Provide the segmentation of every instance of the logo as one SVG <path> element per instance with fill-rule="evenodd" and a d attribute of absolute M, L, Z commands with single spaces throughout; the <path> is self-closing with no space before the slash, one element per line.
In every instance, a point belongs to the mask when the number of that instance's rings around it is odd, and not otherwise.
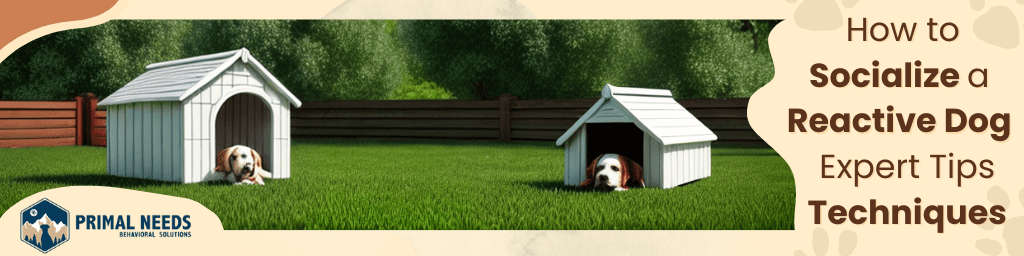
<path fill-rule="evenodd" d="M 21 212 L 21 235 L 20 239 L 45 254 L 70 239 L 68 223 L 70 215 L 68 211 L 45 197 L 41 200 Z"/>

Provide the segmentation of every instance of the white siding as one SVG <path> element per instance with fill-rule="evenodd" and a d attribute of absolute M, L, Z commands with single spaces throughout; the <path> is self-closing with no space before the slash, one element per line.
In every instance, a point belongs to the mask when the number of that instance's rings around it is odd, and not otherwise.
<path fill-rule="evenodd" d="M 566 144 L 566 161 L 570 163 L 565 171 L 567 178 L 568 179 L 564 182 L 568 185 L 577 186 L 580 184 L 579 170 L 581 161 L 579 158 L 579 143 L 578 134 L 573 136 L 572 136 Z"/>
<path fill-rule="evenodd" d="M 573 161 L 571 157 L 573 153 L 571 147 L 573 139 L 571 137 L 568 142 L 569 143 L 565 143 L 563 153 L 564 153 L 563 162 L 564 169 L 563 174 L 563 185 L 572 185 L 570 181 L 570 170 L 572 170 L 577 163 Z"/>
<path fill-rule="evenodd" d="M 127 136 L 126 115 L 126 107 L 129 105 L 117 105 L 117 111 L 118 119 L 117 117 L 118 135 L 117 133 L 118 143 L 114 150 L 117 154 L 118 170 L 116 175 L 124 177 L 127 176 L 128 164 L 127 149 L 127 139 L 131 136 Z M 108 150 L 110 150 L 110 146 L 108 144 Z"/>
<path fill-rule="evenodd" d="M 193 163 L 195 158 L 194 149 L 193 123 L 198 121 L 193 116 L 192 106 L 188 102 L 182 103 L 182 116 L 183 144 L 182 178 L 182 182 L 187 183 L 194 182 L 191 175 L 194 169 Z"/>
<path fill-rule="evenodd" d="M 271 110 L 273 117 L 273 121 L 271 130 L 272 144 L 275 149 L 281 149 L 272 151 L 274 158 L 279 158 L 284 157 L 285 153 L 283 150 L 285 144 L 282 138 L 284 122 L 284 118 L 283 114 L 284 110 L 280 104 L 271 104 Z M 284 170 L 285 166 L 283 161 L 277 161 L 271 160 L 266 166 L 270 166 L 272 174 L 274 178 L 284 178 L 285 172 Z"/>
<path fill-rule="evenodd" d="M 167 181 L 171 181 L 172 166 L 171 162 L 173 161 L 173 145 L 172 141 L 173 127 L 171 119 L 172 119 L 173 115 L 171 102 L 161 102 L 159 105 L 161 114 L 158 116 L 162 119 L 159 119 L 161 133 L 157 133 L 160 140 L 161 149 L 160 154 L 155 156 L 161 160 L 160 174 L 156 179 Z"/>
<path fill-rule="evenodd" d="M 586 135 L 586 129 L 585 127 L 579 131 L 581 132 L 571 136 L 565 144 L 565 162 L 564 185 L 579 186 L 582 182 L 586 180 L 586 169 L 591 159 L 586 159 L 586 145 L 587 143 L 585 139 Z"/>
<path fill-rule="evenodd" d="M 145 169 L 144 168 L 144 159 L 142 150 L 143 140 L 143 103 L 134 103 L 132 109 L 134 113 L 133 120 L 133 147 L 134 154 L 132 174 L 130 177 L 134 177 L 139 178 L 143 177 Z"/>
<path fill-rule="evenodd" d="M 107 108 L 107 119 L 105 119 L 107 130 L 106 144 L 108 148 L 107 152 L 107 169 L 106 173 L 109 175 L 117 175 L 119 162 L 117 159 L 117 154 L 116 149 L 120 147 L 117 146 L 118 129 L 117 122 L 118 117 L 116 109 L 117 106 L 112 106 Z"/>
<path fill-rule="evenodd" d="M 152 176 L 147 178 L 161 180 L 163 175 L 163 164 L 166 160 L 162 157 L 165 150 L 163 145 L 164 129 L 163 118 L 164 120 L 163 109 L 163 102 L 150 102 L 151 106 L 151 126 L 152 126 L 150 139 L 151 143 L 151 153 L 149 156 L 153 163 L 151 164 Z"/>
<path fill-rule="evenodd" d="M 663 164 L 664 172 L 663 176 L 665 180 L 660 187 L 665 188 L 669 188 L 684 184 L 704 178 L 710 177 L 711 167 L 710 162 L 711 158 L 710 147 L 710 142 L 699 142 L 697 143 L 691 143 L 665 146 L 664 159 Z"/>
<path fill-rule="evenodd" d="M 172 138 L 172 171 L 168 179 L 172 181 L 184 182 L 184 172 L 185 168 L 184 165 L 185 161 L 184 154 L 184 144 L 185 138 L 183 132 L 184 129 L 182 105 L 178 103 L 171 103 L 172 107 L 172 125 L 173 129 Z"/>
<path fill-rule="evenodd" d="M 575 156 L 578 160 L 579 164 L 577 168 L 577 179 L 576 184 L 578 185 L 586 180 L 586 169 L 588 166 L 590 159 L 587 159 L 587 146 L 588 142 L 586 138 L 587 138 L 587 129 L 588 125 L 584 123 L 582 131 L 579 133 L 579 137 L 577 139 L 578 143 L 577 152 L 577 156 Z"/>

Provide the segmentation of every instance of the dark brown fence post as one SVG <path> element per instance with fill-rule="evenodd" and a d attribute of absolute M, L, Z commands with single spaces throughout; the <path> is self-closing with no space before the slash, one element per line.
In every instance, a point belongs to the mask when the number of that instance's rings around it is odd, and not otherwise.
<path fill-rule="evenodd" d="M 92 93 L 86 93 L 85 98 L 85 111 L 84 115 L 87 123 L 85 127 L 86 127 L 85 133 L 84 135 L 85 141 L 84 145 L 88 145 L 92 146 L 96 144 L 93 141 L 93 133 L 95 130 L 95 125 L 97 102 L 97 97 Z"/>
<path fill-rule="evenodd" d="M 499 141 L 504 142 L 511 142 L 511 101 L 518 98 L 510 94 L 506 93 L 499 96 L 499 107 L 500 115 L 499 113 L 500 122 Z"/>
<path fill-rule="evenodd" d="M 79 146 L 83 145 L 83 141 L 85 130 L 85 123 L 83 114 L 84 104 L 83 105 L 84 99 L 82 96 L 76 96 L 75 99 L 76 103 L 75 107 L 76 129 L 75 131 L 76 135 L 75 145 Z"/>

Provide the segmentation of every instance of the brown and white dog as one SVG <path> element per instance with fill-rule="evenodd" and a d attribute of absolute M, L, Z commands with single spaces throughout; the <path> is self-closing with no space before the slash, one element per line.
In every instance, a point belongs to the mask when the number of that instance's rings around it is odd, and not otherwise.
<path fill-rule="evenodd" d="M 223 149 L 218 153 L 214 170 L 213 180 L 221 178 L 236 185 L 243 184 L 254 184 L 265 185 L 263 178 L 270 178 L 272 174 L 262 168 L 262 157 L 255 151 L 248 147 L 240 145 L 236 145 Z"/>
<path fill-rule="evenodd" d="M 604 154 L 594 159 L 586 169 L 586 180 L 581 183 L 581 187 L 590 187 L 597 189 L 620 191 L 624 191 L 631 187 L 646 187 L 643 177 L 643 169 L 639 164 L 624 156 L 616 154 Z"/>

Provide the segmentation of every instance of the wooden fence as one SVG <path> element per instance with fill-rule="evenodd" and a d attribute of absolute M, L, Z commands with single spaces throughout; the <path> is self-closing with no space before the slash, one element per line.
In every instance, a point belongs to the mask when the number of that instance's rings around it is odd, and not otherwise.
<path fill-rule="evenodd" d="M 563 100 L 518 100 L 513 97 L 503 96 L 498 101 L 426 100 L 388 101 L 330 101 L 308 102 L 301 108 L 292 111 L 292 135 L 296 137 L 387 137 L 465 139 L 528 140 L 556 140 L 564 132 L 595 103 L 597 99 Z M 762 142 L 761 138 L 752 130 L 746 118 L 746 109 L 749 99 L 686 99 L 678 101 L 720 137 L 718 141 L 753 142 Z"/>
<path fill-rule="evenodd" d="M 86 95 L 75 97 L 75 101 L 0 101 L 0 148 L 43 146 L 92 145 L 105 146 L 105 111 L 96 111 L 97 98 L 91 94 Z"/>
<path fill-rule="evenodd" d="M 292 133 L 293 137 L 402 138 L 476 139 L 505 141 L 518 140 L 539 140 L 554 141 L 595 103 L 597 99 L 561 100 L 519 100 L 512 96 L 502 95 L 499 100 L 485 101 L 442 100 L 358 101 L 329 101 L 309 102 L 292 112 Z M 0 147 L 80 145 L 106 146 L 106 111 L 96 110 L 97 98 L 89 94 L 72 101 L 0 101 Z M 750 127 L 746 117 L 747 98 L 734 99 L 685 99 L 677 100 L 716 134 L 722 142 L 743 142 L 764 143 Z"/>

